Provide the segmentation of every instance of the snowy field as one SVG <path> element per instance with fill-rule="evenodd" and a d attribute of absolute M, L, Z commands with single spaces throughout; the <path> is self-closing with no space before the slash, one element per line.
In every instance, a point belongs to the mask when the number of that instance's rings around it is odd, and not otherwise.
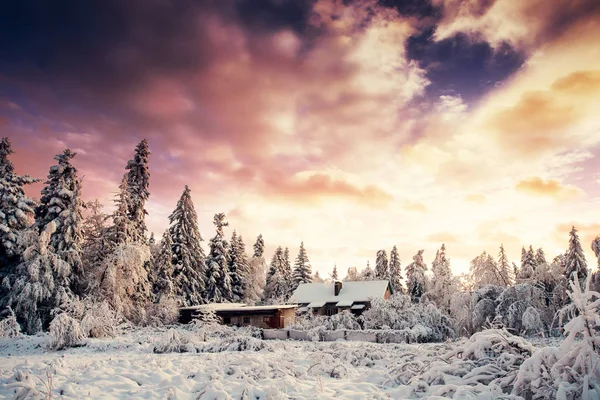
<path fill-rule="evenodd" d="M 250 331 L 235 331 L 218 328 L 220 332 L 205 333 L 178 328 L 174 330 L 145 329 L 130 331 L 115 338 L 101 339 L 86 339 L 83 346 L 60 351 L 47 349 L 48 335 L 22 336 L 11 339 L 0 339 L 0 398 L 13 398 L 20 393 L 23 398 L 47 398 L 50 391 L 53 398 L 234 399 L 391 399 L 448 397 L 458 399 L 496 399 L 502 397 L 500 387 L 514 381 L 517 367 L 533 348 L 529 342 L 517 337 L 506 337 L 513 344 L 506 350 L 507 343 L 497 343 L 489 337 L 501 337 L 497 335 L 480 334 L 479 338 L 439 344 L 379 344 L 359 342 L 321 342 L 265 341 L 252 337 Z"/>

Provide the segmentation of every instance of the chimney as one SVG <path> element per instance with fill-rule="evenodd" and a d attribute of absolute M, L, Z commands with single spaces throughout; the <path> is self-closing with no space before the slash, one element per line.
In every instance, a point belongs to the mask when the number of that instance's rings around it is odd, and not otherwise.
<path fill-rule="evenodd" d="M 338 296 L 342 288 L 342 282 L 340 281 L 335 281 L 334 284 L 334 295 L 337 296 Z"/>

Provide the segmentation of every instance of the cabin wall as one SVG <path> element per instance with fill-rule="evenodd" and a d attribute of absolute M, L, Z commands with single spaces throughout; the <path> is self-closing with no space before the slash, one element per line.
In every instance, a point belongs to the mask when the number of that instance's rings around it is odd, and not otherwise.
<path fill-rule="evenodd" d="M 274 316 L 266 315 L 243 315 L 239 316 L 231 316 L 229 325 L 240 326 L 252 326 L 265 329 L 270 329 L 269 322 Z"/>

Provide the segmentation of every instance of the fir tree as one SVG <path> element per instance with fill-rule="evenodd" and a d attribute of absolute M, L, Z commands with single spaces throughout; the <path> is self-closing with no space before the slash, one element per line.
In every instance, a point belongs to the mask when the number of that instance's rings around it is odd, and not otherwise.
<path fill-rule="evenodd" d="M 265 287 L 265 273 L 266 263 L 264 257 L 264 241 L 262 235 L 259 235 L 254 245 L 253 246 L 254 252 L 249 264 L 249 269 L 248 273 L 244 279 L 244 302 L 248 304 L 255 304 L 260 301 L 264 293 Z"/>
<path fill-rule="evenodd" d="M 173 259 L 175 267 L 173 275 L 174 290 L 183 305 L 198 305 L 203 303 L 205 286 L 204 279 L 205 274 L 204 253 L 200 244 L 202 238 L 199 231 L 197 215 L 191 197 L 191 190 L 187 186 L 177 204 L 176 208 L 169 217 L 170 226 L 169 231 L 173 244 Z"/>
<path fill-rule="evenodd" d="M 336 266 L 335 264 L 331 275 L 331 279 L 334 281 L 338 281 L 339 279 L 337 268 L 337 264 Z"/>
<path fill-rule="evenodd" d="M 425 290 L 425 282 L 426 284 L 425 273 L 427 267 L 423 260 L 423 254 L 424 250 L 419 250 L 417 254 L 413 258 L 413 262 L 406 267 L 407 283 L 407 287 L 408 293 L 411 297 L 412 301 L 418 303 Z"/>
<path fill-rule="evenodd" d="M 522 262 L 521 266 L 517 280 L 520 283 L 526 282 L 531 280 L 534 278 L 536 265 L 535 256 L 532 246 L 531 245 L 528 252 L 524 247 L 522 250 Z"/>
<path fill-rule="evenodd" d="M 264 297 L 265 302 L 270 303 L 285 301 L 290 293 L 289 282 L 286 276 L 284 252 L 281 246 L 279 246 L 272 258 L 267 276 Z"/>
<path fill-rule="evenodd" d="M 303 242 L 301 242 L 299 252 L 294 264 L 293 277 L 294 285 L 294 289 L 297 288 L 299 284 L 312 282 L 312 275 L 311 266 L 304 247 Z"/>
<path fill-rule="evenodd" d="M 283 270 L 286 281 L 288 286 L 288 290 L 290 290 L 294 289 L 294 283 L 293 274 L 290 256 L 289 253 L 289 249 L 286 247 L 284 251 L 284 270 Z"/>
<path fill-rule="evenodd" d="M 565 256 L 564 262 L 565 270 L 565 277 L 570 281 L 574 280 L 576 274 L 581 286 L 587 278 L 588 274 L 587 264 L 585 258 L 579 239 L 576 228 L 573 226 L 570 234 L 569 247 Z"/>
<path fill-rule="evenodd" d="M 545 253 L 542 248 L 539 248 L 536 253 L 535 256 L 535 260 L 536 266 L 539 266 L 544 264 L 548 264 L 545 255 Z"/>
<path fill-rule="evenodd" d="M 513 281 L 513 277 L 511 277 L 512 272 L 504 249 L 503 244 L 501 244 L 500 249 L 498 256 L 497 268 L 498 268 L 500 280 L 501 280 L 502 286 L 510 286 Z"/>
<path fill-rule="evenodd" d="M 173 281 L 174 266 L 173 259 L 173 242 L 168 229 L 164 233 L 161 242 L 159 243 L 157 256 L 153 260 L 153 278 L 151 279 L 153 287 L 152 291 L 155 297 L 156 302 L 173 297 L 175 296 Z"/>
<path fill-rule="evenodd" d="M 376 256 L 376 264 L 374 273 L 377 280 L 385 280 L 389 279 L 390 275 L 389 270 L 389 265 L 387 255 L 385 250 L 378 250 Z"/>
<path fill-rule="evenodd" d="M 313 283 L 325 283 L 325 281 L 320 275 L 318 271 L 316 271 L 313 276 L 312 279 Z"/>
<path fill-rule="evenodd" d="M 401 270 L 401 264 L 400 260 L 396 246 L 394 246 L 391 251 L 390 254 L 389 273 L 390 271 L 390 283 L 395 294 L 396 293 L 403 293 L 404 291 L 402 284 L 403 277 Z"/>
<path fill-rule="evenodd" d="M 55 253 L 70 265 L 75 276 L 71 283 L 78 287 L 81 286 L 81 282 L 84 278 L 81 261 L 82 253 L 83 235 L 82 231 L 83 225 L 81 191 L 81 182 L 77 175 L 77 171 L 71 163 L 76 154 L 67 148 L 63 153 L 57 155 L 53 158 L 59 162 L 50 168 L 49 175 L 41 194 L 40 203 L 35 211 L 35 225 L 40 233 L 44 231 L 49 223 L 54 223 L 56 227 L 50 237 L 50 243 Z"/>
<path fill-rule="evenodd" d="M 225 220 L 225 214 L 219 213 L 214 216 L 213 222 L 216 228 L 216 235 L 210 240 L 209 247 L 210 249 L 205 261 L 206 267 L 206 300 L 209 302 L 229 302 L 233 300 L 232 283 L 229 271 L 229 263 L 228 244 L 224 237 L 223 227 L 228 226 L 228 224 Z"/>
<path fill-rule="evenodd" d="M 36 205 L 35 201 L 25 195 L 23 186 L 40 181 L 27 175 L 15 175 L 13 164 L 8 158 L 13 152 L 11 144 L 8 138 L 2 138 L 0 142 L 0 278 L 9 272 L 7 266 L 14 266 L 19 260 L 19 256 L 22 252 L 23 248 L 21 240 L 23 234 L 28 227 L 33 219 L 34 209 Z"/>
<path fill-rule="evenodd" d="M 235 230 L 232 235 L 230 248 L 230 256 L 229 271 L 232 289 L 232 300 L 235 302 L 241 302 L 245 298 L 244 289 L 244 282 L 248 281 L 249 267 L 249 261 L 246 255 L 244 243 L 242 237 L 237 235 Z"/>
<path fill-rule="evenodd" d="M 126 168 L 128 170 L 127 177 L 127 188 L 129 192 L 129 202 L 127 205 L 128 216 L 132 224 L 133 241 L 142 243 L 146 241 L 146 231 L 145 216 L 147 212 L 145 209 L 145 205 L 149 197 L 149 178 L 150 178 L 148 161 L 150 153 L 147 140 L 144 139 L 136 146 L 133 159 L 128 161 Z"/>
<path fill-rule="evenodd" d="M 119 187 L 119 192 L 114 201 L 116 207 L 112 215 L 113 223 L 109 231 L 109 239 L 111 247 L 113 250 L 116 246 L 134 241 L 134 227 L 128 215 L 128 211 L 130 199 L 130 192 L 128 188 L 128 183 L 126 175 L 123 178 Z"/>
<path fill-rule="evenodd" d="M 82 224 L 83 246 L 82 260 L 85 267 L 85 271 L 93 271 L 98 269 L 109 252 L 108 234 L 109 230 L 107 223 L 110 218 L 110 216 L 102 211 L 103 205 L 96 199 L 86 203 L 85 207 L 86 213 Z M 81 288 L 81 292 L 86 293 L 91 291 L 97 282 L 88 279 Z"/>
<path fill-rule="evenodd" d="M 365 269 L 362 271 L 361 272 L 360 279 L 364 281 L 370 281 L 375 280 L 375 274 L 373 270 L 370 266 L 369 260 L 368 262 L 367 260 L 367 265 Z"/>
<path fill-rule="evenodd" d="M 446 255 L 446 249 L 444 244 L 442 244 L 441 248 L 437 251 L 436 256 L 432 264 L 432 271 L 433 275 L 431 292 L 434 300 L 438 307 L 447 313 L 450 313 L 450 304 L 451 298 L 454 293 L 452 273 L 450 267 L 450 262 Z"/>

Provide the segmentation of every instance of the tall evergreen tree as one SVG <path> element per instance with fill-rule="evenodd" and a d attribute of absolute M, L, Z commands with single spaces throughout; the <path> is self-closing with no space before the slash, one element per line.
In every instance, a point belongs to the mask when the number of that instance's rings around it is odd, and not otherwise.
<path fill-rule="evenodd" d="M 298 287 L 299 284 L 312 282 L 312 272 L 311 267 L 303 242 L 301 242 L 299 252 L 294 264 L 293 277 L 294 285 L 294 289 Z"/>
<path fill-rule="evenodd" d="M 375 278 L 378 280 L 385 280 L 389 279 L 390 275 L 389 269 L 389 265 L 386 250 L 379 250 L 376 255 Z"/>
<path fill-rule="evenodd" d="M 333 272 L 332 270 L 331 278 L 334 282 L 339 280 L 339 277 L 337 269 L 337 265 L 334 265 Z"/>
<path fill-rule="evenodd" d="M 524 247 L 522 250 L 522 263 L 517 280 L 520 283 L 532 280 L 535 275 L 535 269 L 536 265 L 535 256 L 532 246 L 531 245 L 528 252 Z"/>
<path fill-rule="evenodd" d="M 499 275 L 502 286 L 509 286 L 512 284 L 513 280 L 511 268 L 508 261 L 503 244 L 501 244 L 500 249 L 498 256 L 497 268 L 498 268 Z"/>
<path fill-rule="evenodd" d="M 265 275 L 266 263 L 264 257 L 264 241 L 262 235 L 259 235 L 253 247 L 254 251 L 249 264 L 249 270 L 247 275 L 244 279 L 244 302 L 248 304 L 255 304 L 260 301 L 264 293 L 265 287 Z"/>
<path fill-rule="evenodd" d="M 248 279 L 249 269 L 249 261 L 246 255 L 244 243 L 241 234 L 239 237 L 235 230 L 232 235 L 230 247 L 230 257 L 229 270 L 233 295 L 232 300 L 235 302 L 240 302 L 244 300 L 245 296 L 244 290 L 245 288 L 245 283 Z"/>
<path fill-rule="evenodd" d="M 289 252 L 289 248 L 286 247 L 284 251 L 284 275 L 288 286 L 288 290 L 290 290 L 290 291 L 294 289 L 294 283 L 293 274 L 290 256 Z"/>
<path fill-rule="evenodd" d="M 402 284 L 403 278 L 401 268 L 401 264 L 400 260 L 396 246 L 393 247 L 390 253 L 390 261 L 389 265 L 390 279 L 390 283 L 395 293 L 403 293 L 404 291 Z"/>
<path fill-rule="evenodd" d="M 70 282 L 79 288 L 81 282 L 84 278 L 81 261 L 82 257 L 83 231 L 83 225 L 81 191 L 81 181 L 77 175 L 77 169 L 70 163 L 76 154 L 67 148 L 63 153 L 57 154 L 54 158 L 58 163 L 50 168 L 49 175 L 41 194 L 40 203 L 35 211 L 35 225 L 40 233 L 44 231 L 49 223 L 55 223 L 55 228 L 50 238 L 50 244 L 54 252 L 71 266 L 75 276 Z"/>
<path fill-rule="evenodd" d="M 265 302 L 270 303 L 288 300 L 287 299 L 290 293 L 289 282 L 286 276 L 284 251 L 281 246 L 279 246 L 272 258 L 267 276 L 264 297 Z"/>
<path fill-rule="evenodd" d="M 110 250 L 109 243 L 109 228 L 107 225 L 110 216 L 102 211 L 104 206 L 96 199 L 86 203 L 85 209 L 86 211 L 82 226 L 83 246 L 82 260 L 85 272 L 98 270 L 106 257 Z M 90 292 L 97 283 L 91 278 L 81 287 L 81 292 L 86 293 Z"/>
<path fill-rule="evenodd" d="M 23 249 L 22 236 L 33 220 L 35 201 L 25 195 L 23 187 L 39 181 L 27 175 L 19 175 L 15 174 L 13 165 L 9 158 L 13 151 L 9 139 L 5 137 L 0 140 L 0 281 L 4 275 L 9 273 L 8 268 L 16 265 L 19 261 L 19 257 Z"/>
<path fill-rule="evenodd" d="M 570 281 L 574 280 L 576 275 L 582 287 L 588 275 L 588 270 L 587 265 L 581 244 L 575 227 L 573 226 L 570 234 L 569 247 L 565 256 L 564 262 L 566 278 Z"/>
<path fill-rule="evenodd" d="M 153 260 L 153 278 L 151 279 L 153 288 L 152 290 L 156 300 L 159 302 L 164 299 L 173 298 L 175 294 L 173 280 L 174 267 L 173 258 L 173 242 L 168 229 L 166 229 L 158 246 L 158 254 Z"/>
<path fill-rule="evenodd" d="M 225 221 L 225 214 L 219 213 L 214 216 L 213 222 L 216 228 L 216 235 L 210 240 L 209 247 L 210 249 L 205 261 L 206 267 L 206 298 L 208 302 L 229 302 L 233 300 L 232 283 L 229 268 L 229 259 L 228 244 L 224 236 L 223 228 L 229 224 Z"/>
<path fill-rule="evenodd" d="M 432 271 L 433 275 L 431 292 L 434 300 L 438 307 L 448 313 L 450 312 L 450 304 L 451 298 L 454 293 L 453 280 L 452 273 L 450 267 L 450 262 L 446 255 L 446 251 L 445 244 L 442 244 L 441 248 L 437 251 L 436 256 L 432 264 Z"/>
<path fill-rule="evenodd" d="M 539 266 L 543 264 L 548 264 L 545 255 L 545 253 L 542 248 L 539 248 L 536 253 L 535 256 L 535 260 L 536 266 Z"/>
<path fill-rule="evenodd" d="M 185 185 L 185 189 L 174 211 L 169 217 L 170 226 L 169 231 L 173 244 L 173 258 L 174 266 L 173 281 L 175 294 L 179 297 L 182 304 L 187 306 L 203 304 L 205 296 L 205 285 L 204 278 L 205 274 L 204 253 L 200 243 L 202 239 L 198 226 L 198 218 L 191 197 L 191 190 Z"/>
<path fill-rule="evenodd" d="M 133 242 L 135 236 L 133 224 L 129 218 L 128 213 L 128 205 L 130 201 L 130 192 L 128 187 L 128 183 L 126 175 L 123 178 L 119 187 L 119 192 L 114 201 L 116 207 L 112 215 L 112 219 L 113 223 L 109 230 L 108 238 L 112 249 L 119 245 Z"/>
<path fill-rule="evenodd" d="M 366 268 L 362 270 L 360 276 L 360 280 L 365 281 L 370 281 L 375 280 L 375 274 L 374 270 L 370 267 L 370 264 L 368 260 L 367 263 Z"/>
<path fill-rule="evenodd" d="M 425 274 L 427 267 L 423 259 L 423 254 L 424 250 L 419 250 L 417 254 L 413 258 L 413 262 L 406 267 L 407 283 L 407 287 L 408 293 L 411 297 L 412 301 L 418 303 L 425 290 L 425 285 L 426 281 Z"/>
<path fill-rule="evenodd" d="M 145 222 L 145 217 L 148 213 L 145 209 L 145 205 L 149 197 L 149 159 L 150 153 L 147 140 L 144 139 L 136 146 L 133 159 L 128 161 L 126 168 L 128 170 L 127 175 L 127 188 L 129 192 L 129 202 L 127 205 L 128 216 L 132 223 L 132 228 L 133 240 L 136 242 L 145 242 L 147 229 Z"/>

